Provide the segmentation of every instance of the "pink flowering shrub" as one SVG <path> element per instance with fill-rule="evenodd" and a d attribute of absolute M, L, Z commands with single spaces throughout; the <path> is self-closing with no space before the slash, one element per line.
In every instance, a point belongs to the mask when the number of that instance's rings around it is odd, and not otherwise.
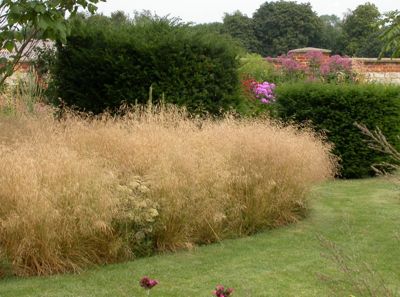
<path fill-rule="evenodd" d="M 352 72 L 352 64 L 351 59 L 337 55 L 332 56 L 325 60 L 322 52 L 318 51 L 309 51 L 306 55 L 308 62 L 308 74 L 309 78 L 314 80 L 319 78 L 321 81 L 328 82 L 350 82 L 355 80 L 355 76 Z"/>
<path fill-rule="evenodd" d="M 287 54 L 289 55 L 282 55 L 277 57 L 277 61 L 281 67 L 280 69 L 281 73 L 285 80 L 296 80 L 303 79 L 305 76 L 305 68 L 302 64 L 295 60 L 291 54 Z M 270 58 L 267 58 L 267 62 L 268 60 Z"/>
<path fill-rule="evenodd" d="M 296 81 L 305 79 L 313 81 L 332 82 L 357 82 L 357 75 L 352 70 L 352 63 L 350 58 L 337 55 L 332 56 L 326 59 L 321 51 L 310 51 L 305 54 L 308 63 L 305 65 L 295 60 L 293 56 L 289 53 L 288 55 L 282 55 L 276 58 L 275 62 L 279 65 L 278 67 L 283 81 Z M 275 60 L 269 57 L 265 59 L 270 62 Z"/>
<path fill-rule="evenodd" d="M 346 57 L 342 57 L 339 55 L 335 55 L 330 57 L 328 61 L 320 66 L 320 73 L 324 80 L 329 82 L 330 81 L 356 81 L 356 74 L 352 70 L 352 64 L 351 59 Z"/>
<path fill-rule="evenodd" d="M 320 67 L 325 64 L 324 63 L 324 57 L 322 52 L 320 51 L 310 51 L 305 54 L 308 61 L 308 68 L 306 67 L 305 69 L 306 75 L 308 79 L 313 81 L 318 79 L 319 76 L 320 78 Z"/>

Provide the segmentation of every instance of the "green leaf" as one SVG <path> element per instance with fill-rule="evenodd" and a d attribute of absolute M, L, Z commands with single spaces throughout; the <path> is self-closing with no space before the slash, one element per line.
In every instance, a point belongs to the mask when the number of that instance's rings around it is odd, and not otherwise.
<path fill-rule="evenodd" d="M 8 61 L 7 58 L 3 57 L 0 57 L 0 65 L 5 65 Z M 0 68 L 1 69 L 5 68 L 6 67 L 2 66 Z"/>
<path fill-rule="evenodd" d="M 37 13 L 45 13 L 46 11 L 46 6 L 43 4 L 39 4 L 35 6 L 34 9 Z"/>
<path fill-rule="evenodd" d="M 93 14 L 97 11 L 97 7 L 93 4 L 90 3 L 88 6 L 88 11 L 92 14 Z"/>
<path fill-rule="evenodd" d="M 96 12 L 96 8 L 95 4 L 99 2 L 98 0 L 7 0 L 0 0 L 0 8 L 3 14 L 5 13 L 6 17 L 2 23 L 0 29 L 0 45 L 5 49 L 12 51 L 15 47 L 15 41 L 21 42 L 27 40 L 26 32 L 36 32 L 35 36 L 40 36 L 40 38 L 49 38 L 54 40 L 58 39 L 65 43 L 69 33 L 69 29 L 66 23 L 66 16 L 74 14 L 80 7 L 92 13 Z M 7 70 L 7 74 L 13 71 L 13 68 Z"/>
<path fill-rule="evenodd" d="M 15 45 L 14 41 L 10 40 L 8 40 L 4 45 L 4 49 L 9 50 L 7 51 L 12 52 L 15 47 Z"/>

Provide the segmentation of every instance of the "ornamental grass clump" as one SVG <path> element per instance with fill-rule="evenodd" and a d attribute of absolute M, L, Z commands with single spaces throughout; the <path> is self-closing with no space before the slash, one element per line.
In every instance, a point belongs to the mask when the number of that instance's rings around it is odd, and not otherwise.
<path fill-rule="evenodd" d="M 40 275 L 80 270 L 95 264 L 104 264 L 131 259 L 157 251 L 174 250 L 250 234 L 268 228 L 276 227 L 295 222 L 304 216 L 307 208 L 307 196 L 312 186 L 333 176 L 336 162 L 330 152 L 331 146 L 310 130 L 289 126 L 263 119 L 237 119 L 228 116 L 221 120 L 193 118 L 183 110 L 172 107 L 161 109 L 154 108 L 129 110 L 119 117 L 104 115 L 95 118 L 66 112 L 57 120 L 45 113 L 28 116 L 0 118 L 0 185 L 0 274 L 9 271 L 15 275 Z"/>

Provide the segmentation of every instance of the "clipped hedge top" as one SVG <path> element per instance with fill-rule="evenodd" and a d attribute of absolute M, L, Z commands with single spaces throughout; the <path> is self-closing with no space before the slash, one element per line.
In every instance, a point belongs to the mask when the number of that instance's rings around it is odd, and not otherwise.
<path fill-rule="evenodd" d="M 96 16 L 88 19 L 74 19 L 71 35 L 66 46 L 59 48 L 58 60 L 55 72 L 55 79 L 59 95 L 67 104 L 75 106 L 82 110 L 98 113 L 106 109 L 117 109 L 122 102 L 133 103 L 145 103 L 148 99 L 149 86 L 153 86 L 154 98 L 158 99 L 164 94 L 167 102 L 187 106 L 189 110 L 197 112 L 209 112 L 214 114 L 239 106 L 239 79 L 237 74 L 239 49 L 233 41 L 220 35 L 194 30 L 188 26 L 175 23 L 166 19 L 150 20 L 140 23 L 131 23 L 117 24 L 105 17 Z"/>

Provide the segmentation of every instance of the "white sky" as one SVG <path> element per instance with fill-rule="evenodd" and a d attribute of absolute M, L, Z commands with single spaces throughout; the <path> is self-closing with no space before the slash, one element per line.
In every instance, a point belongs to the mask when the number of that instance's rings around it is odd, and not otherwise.
<path fill-rule="evenodd" d="M 172 17 L 178 17 L 187 22 L 203 23 L 221 21 L 225 12 L 230 13 L 239 10 L 251 17 L 255 10 L 267 0 L 201 0 L 197 1 L 193 0 L 107 0 L 107 2 L 98 4 L 99 12 L 109 15 L 112 11 L 122 10 L 129 14 L 136 10 L 139 11 L 148 10 L 160 16 L 170 15 Z M 341 17 L 348 9 L 352 9 L 368 1 L 362 0 L 298 0 L 297 3 L 303 3 L 310 2 L 313 8 L 319 15 L 326 14 L 335 14 Z M 369 2 L 373 3 L 378 7 L 381 12 L 386 12 L 391 10 L 400 9 L 400 0 L 370 0 Z"/>

